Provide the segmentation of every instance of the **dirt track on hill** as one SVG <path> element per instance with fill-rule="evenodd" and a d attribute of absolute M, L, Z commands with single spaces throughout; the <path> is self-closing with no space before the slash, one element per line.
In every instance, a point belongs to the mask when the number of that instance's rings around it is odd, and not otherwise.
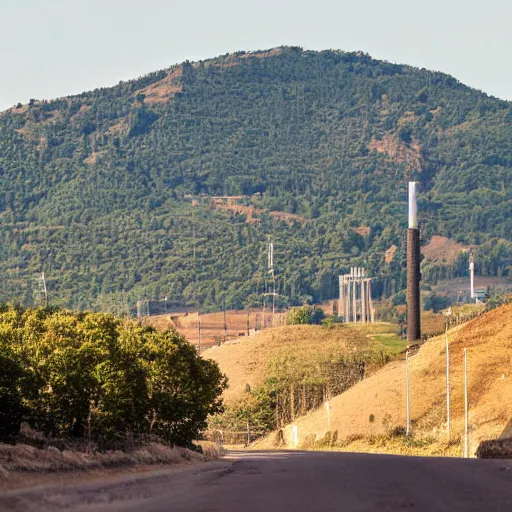
<path fill-rule="evenodd" d="M 512 509 L 512 461 L 501 461 L 430 458 L 344 453 L 314 452 L 233 452 L 222 461 L 208 463 L 182 471 L 161 470 L 142 475 L 117 477 L 97 482 L 66 486 L 49 486 L 10 492 L 0 497 L 0 510 L 46 512 L 72 510 L 92 512 L 134 511 L 155 512 L 165 511 L 280 512 L 291 510 L 298 512 L 331 511 L 392 511 L 411 508 L 417 512 L 436 512 L 508 511 Z"/>

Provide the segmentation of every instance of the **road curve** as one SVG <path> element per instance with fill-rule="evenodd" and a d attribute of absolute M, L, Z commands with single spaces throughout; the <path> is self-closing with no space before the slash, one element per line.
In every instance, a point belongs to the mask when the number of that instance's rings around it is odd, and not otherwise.
<path fill-rule="evenodd" d="M 0 497 L 0 510 L 53 512 L 60 510 L 74 510 L 84 512 L 165 512 L 170 511 L 217 512 L 286 512 L 345 511 L 356 512 L 410 510 L 426 512 L 512 511 L 512 461 L 492 461 L 326 452 L 275 451 L 271 452 L 231 452 L 223 460 L 199 465 L 179 471 L 161 470 L 141 475 L 123 476 L 97 482 L 75 485 L 48 486 L 9 492 Z"/>

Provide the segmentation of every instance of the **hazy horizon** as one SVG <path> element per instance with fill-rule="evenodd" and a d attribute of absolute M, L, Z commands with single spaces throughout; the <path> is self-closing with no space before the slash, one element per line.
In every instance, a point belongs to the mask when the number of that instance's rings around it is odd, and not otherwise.
<path fill-rule="evenodd" d="M 9 51 L 3 52 L 1 60 L 3 75 L 0 84 L 0 111 L 19 103 L 27 103 L 30 98 L 50 100 L 102 87 L 108 87 L 187 60 L 196 61 L 238 51 L 253 51 L 280 46 L 300 46 L 308 50 L 338 49 L 344 51 L 362 51 L 377 59 L 438 71 L 451 75 L 466 85 L 502 99 L 512 100 L 512 70 L 507 64 L 512 43 L 512 33 L 507 26 L 512 14 L 512 5 L 504 0 L 490 0 L 484 5 L 475 0 L 452 3 L 434 0 L 428 5 L 413 8 L 405 0 L 391 0 L 385 5 L 377 0 L 370 0 L 363 5 L 345 1 L 319 0 L 312 6 L 303 0 L 292 3 L 263 0 L 251 9 L 233 0 L 221 0 L 214 5 L 203 0 L 185 4 L 173 1 L 147 0 L 143 5 L 133 2 L 89 0 L 86 5 L 73 5 L 63 0 L 47 0 L 43 6 L 36 0 L 27 0 L 22 6 L 15 0 L 7 0 L 0 10 L 0 41 Z"/>

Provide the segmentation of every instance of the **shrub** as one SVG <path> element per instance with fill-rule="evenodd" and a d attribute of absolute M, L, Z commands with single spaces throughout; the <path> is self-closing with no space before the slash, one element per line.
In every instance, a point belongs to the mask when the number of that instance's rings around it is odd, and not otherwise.
<path fill-rule="evenodd" d="M 150 385 L 149 404 L 151 411 L 151 432 L 171 443 L 188 446 L 206 426 L 206 420 L 208 416 L 222 411 L 221 393 L 227 384 L 227 380 L 221 373 L 217 364 L 212 361 L 203 359 L 197 355 L 195 347 L 172 331 L 161 335 L 153 333 L 152 340 L 145 346 L 148 353 L 147 361 L 152 361 L 148 368 Z"/>
<path fill-rule="evenodd" d="M 439 312 L 440 310 L 444 309 L 449 306 L 452 302 L 449 297 L 442 296 L 432 292 L 425 297 L 423 303 L 423 307 L 425 311 L 431 310 L 435 313 Z"/>
<path fill-rule="evenodd" d="M 295 307 L 290 310 L 287 315 L 287 325 L 313 324 L 320 324 L 325 317 L 325 313 L 322 309 L 315 306 L 304 306 L 300 307 Z"/>

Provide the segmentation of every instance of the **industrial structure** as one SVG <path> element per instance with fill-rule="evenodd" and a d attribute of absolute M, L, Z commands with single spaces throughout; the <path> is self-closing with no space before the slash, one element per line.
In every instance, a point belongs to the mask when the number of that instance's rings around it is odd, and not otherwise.
<path fill-rule="evenodd" d="M 343 317 L 344 322 L 350 322 L 373 323 L 375 320 L 375 310 L 373 306 L 371 295 L 371 278 L 366 276 L 366 269 L 357 267 L 351 267 L 349 274 L 339 276 L 339 287 L 340 291 L 338 311 L 338 315 Z"/>
<path fill-rule="evenodd" d="M 474 258 L 472 253 L 470 253 L 469 262 L 470 281 L 471 299 L 475 299 L 474 278 Z"/>
<path fill-rule="evenodd" d="M 272 281 L 272 314 L 275 314 L 275 280 L 274 257 L 274 245 L 271 241 L 268 248 L 268 270 L 271 275 Z"/>
<path fill-rule="evenodd" d="M 407 294 L 406 298 L 407 302 L 407 339 L 408 343 L 419 341 L 421 337 L 420 312 L 420 281 L 421 277 L 420 270 L 420 232 L 417 217 L 417 213 L 416 182 L 409 182 L 408 193 L 408 219 L 407 242 Z"/>
<path fill-rule="evenodd" d="M 46 282 L 45 273 L 43 272 L 37 276 L 36 280 L 36 284 L 34 292 L 35 299 L 36 303 L 40 306 L 48 306 L 48 294 Z"/>

